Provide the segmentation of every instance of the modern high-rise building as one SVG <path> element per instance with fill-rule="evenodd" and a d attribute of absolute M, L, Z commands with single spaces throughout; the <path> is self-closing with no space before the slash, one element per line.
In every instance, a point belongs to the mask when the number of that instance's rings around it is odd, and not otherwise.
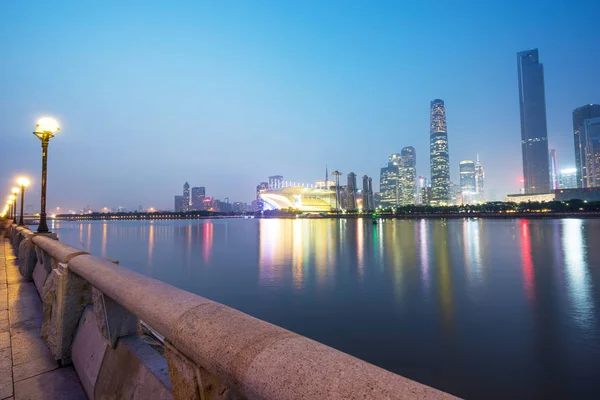
<path fill-rule="evenodd" d="M 380 181 L 381 205 L 383 208 L 397 206 L 399 203 L 399 196 L 400 192 L 399 187 L 399 170 L 401 163 L 401 153 L 395 153 L 390 155 L 387 166 L 381 168 Z"/>
<path fill-rule="evenodd" d="M 416 200 L 416 204 L 421 205 L 428 204 L 428 200 L 424 198 L 424 189 L 429 186 L 429 183 L 427 178 L 422 176 L 419 176 L 416 181 L 416 196 L 417 194 Z"/>
<path fill-rule="evenodd" d="M 575 168 L 560 169 L 559 180 L 560 189 L 572 189 L 577 188 L 577 169 Z"/>
<path fill-rule="evenodd" d="M 583 182 L 586 188 L 600 187 L 600 117 L 584 120 L 584 128 L 581 135 L 582 143 L 585 139 L 585 160 L 584 158 L 586 172 L 583 176 Z"/>
<path fill-rule="evenodd" d="M 593 180 L 591 168 L 593 168 L 593 138 L 586 133 L 593 130 L 594 124 L 589 125 L 586 130 L 586 121 L 598 118 L 600 118 L 600 104 L 589 104 L 578 108 L 573 111 L 573 126 L 575 154 L 575 166 L 577 170 L 577 187 L 581 188 L 592 187 L 591 185 Z"/>
<path fill-rule="evenodd" d="M 414 205 L 416 201 L 415 188 L 416 190 L 416 153 L 414 147 L 410 146 L 402 149 L 401 152 L 401 159 L 399 171 L 399 181 L 400 205 Z"/>
<path fill-rule="evenodd" d="M 185 212 L 189 211 L 190 203 L 190 186 L 188 182 L 185 182 L 185 183 L 183 187 L 183 211 Z"/>
<path fill-rule="evenodd" d="M 372 188 L 372 179 L 365 174 L 362 179 L 362 206 L 363 210 L 370 210 L 374 209 L 374 202 Z"/>
<path fill-rule="evenodd" d="M 356 196 L 357 194 L 357 188 L 356 173 L 350 172 L 347 176 L 347 203 L 346 207 L 353 210 L 357 208 Z"/>
<path fill-rule="evenodd" d="M 476 184 L 475 163 L 470 160 L 464 160 L 459 163 L 460 181 L 460 191 L 462 195 L 462 204 L 470 204 L 475 202 L 476 194 Z"/>
<path fill-rule="evenodd" d="M 533 194 L 546 193 L 550 192 L 549 155 L 547 136 L 547 129 L 543 65 L 539 62 L 538 49 L 517 52 L 519 97 L 520 109 L 522 154 L 525 194 Z"/>
<path fill-rule="evenodd" d="M 575 153 L 575 165 L 577 177 L 577 187 L 580 188 L 585 187 L 584 176 L 587 180 L 587 166 L 585 162 L 585 158 L 586 138 L 582 138 L 585 120 L 600 117 L 600 104 L 588 104 L 574 110 L 572 114 L 573 118 L 574 147 Z"/>
<path fill-rule="evenodd" d="M 205 191 L 205 187 L 195 187 L 191 188 L 191 210 L 196 211 L 204 210 L 203 209 L 204 204 L 203 201 L 206 195 Z"/>
<path fill-rule="evenodd" d="M 430 105 L 430 158 L 431 186 L 430 203 L 433 205 L 448 205 L 450 201 L 450 174 L 449 151 L 446 120 L 446 113 L 444 101 L 440 99 L 434 99 Z"/>
<path fill-rule="evenodd" d="M 485 203 L 485 195 L 484 186 L 485 174 L 484 169 L 481 163 L 478 154 L 477 159 L 475 166 L 475 183 L 476 201 L 480 203 Z"/>
<path fill-rule="evenodd" d="M 184 196 L 179 195 L 175 195 L 174 198 L 174 211 L 177 212 L 184 212 Z"/>
<path fill-rule="evenodd" d="M 279 175 L 274 175 L 276 176 L 269 176 L 268 178 L 268 182 L 269 188 L 273 189 L 274 188 L 281 188 L 283 185 L 283 176 Z"/>
<path fill-rule="evenodd" d="M 549 155 L 549 159 L 550 183 L 551 190 L 554 190 L 559 189 L 558 172 L 557 167 L 557 163 L 556 150 L 554 149 L 550 149 Z"/>

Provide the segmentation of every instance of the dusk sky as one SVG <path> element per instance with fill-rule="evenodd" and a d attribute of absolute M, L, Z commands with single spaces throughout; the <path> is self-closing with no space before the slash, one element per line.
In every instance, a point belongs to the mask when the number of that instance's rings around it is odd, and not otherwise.
<path fill-rule="evenodd" d="M 0 3 L 0 120 L 0 188 L 8 195 L 14 178 L 24 173 L 34 181 L 25 201 L 38 211 L 41 158 L 40 142 L 32 133 L 38 116 L 54 116 L 63 128 L 49 144 L 48 211 L 116 206 L 173 209 L 173 195 L 180 194 L 185 180 L 192 186 L 206 186 L 208 196 L 246 202 L 253 200 L 256 185 L 270 175 L 280 174 L 287 180 L 310 183 L 324 178 L 325 166 L 347 173 L 372 176 L 376 190 L 379 185 L 379 170 L 390 154 L 414 145 L 417 156 L 417 175 L 429 176 L 429 102 L 440 97 L 446 104 L 452 181 L 458 182 L 458 162 L 480 156 L 486 172 L 485 191 L 499 201 L 508 193 L 517 193 L 522 172 L 516 52 L 537 47 L 544 65 L 549 145 L 557 149 L 559 168 L 574 166 L 571 110 L 588 103 L 600 103 L 600 1 L 593 1 L 308 1 L 138 1 L 33 1 L 5 0 Z"/>

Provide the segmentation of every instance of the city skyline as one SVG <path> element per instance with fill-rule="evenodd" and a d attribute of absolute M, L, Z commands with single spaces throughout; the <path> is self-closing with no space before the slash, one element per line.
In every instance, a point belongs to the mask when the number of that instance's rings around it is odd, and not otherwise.
<path fill-rule="evenodd" d="M 416 175 L 428 177 L 428 102 L 435 98 L 445 99 L 450 130 L 450 182 L 459 182 L 458 162 L 479 153 L 485 165 L 487 198 L 501 199 L 505 193 L 518 193 L 521 179 L 519 109 L 514 54 L 525 49 L 540 48 L 544 65 L 549 146 L 556 150 L 559 170 L 575 166 L 572 111 L 584 105 L 600 103 L 600 84 L 594 74 L 600 67 L 600 54 L 588 51 L 600 35 L 600 28 L 592 24 L 579 25 L 599 6 L 591 1 L 584 7 L 548 3 L 442 6 L 384 4 L 378 9 L 357 3 L 350 7 L 311 3 L 296 8 L 268 2 L 259 7 L 244 5 L 184 4 L 166 7 L 119 6 L 83 6 L 79 9 L 33 2 L 0 8 L 6 16 L 5 57 L 1 79 L 6 89 L 0 99 L 0 107 L 7 116 L 0 132 L 12 149 L 1 162 L 6 172 L 0 179 L 0 186 L 10 189 L 12 176 L 26 175 L 33 181 L 26 202 L 36 208 L 39 194 L 39 149 L 31 134 L 38 116 L 51 115 L 58 119 L 63 129 L 56 135 L 49 152 L 48 208 L 78 209 L 85 205 L 98 209 L 108 205 L 139 205 L 168 209 L 185 179 L 202 182 L 216 197 L 250 201 L 257 183 L 274 171 L 306 183 L 322 175 L 322 165 L 377 177 L 382 160 L 410 144 L 417 152 Z M 425 51 L 439 34 L 427 28 L 426 20 L 446 33 L 444 44 L 433 55 Z M 50 18 L 57 22 L 52 31 L 41 35 L 43 22 Z M 89 21 L 104 21 L 112 26 L 109 35 Z M 234 159 L 248 159 L 248 155 L 258 155 L 240 169 Z M 32 56 L 55 61 L 33 64 Z M 359 143 L 363 138 L 371 139 L 367 146 Z M 302 141 L 311 151 L 300 151 Z M 567 27 L 578 24 L 577 33 Z M 525 16 L 535 14 L 535 22 Z M 278 30 L 276 39 L 269 33 Z"/>

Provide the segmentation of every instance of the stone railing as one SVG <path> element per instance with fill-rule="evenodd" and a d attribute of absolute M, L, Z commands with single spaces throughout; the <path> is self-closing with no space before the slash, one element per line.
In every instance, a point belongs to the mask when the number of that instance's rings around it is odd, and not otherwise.
<path fill-rule="evenodd" d="M 18 246 L 21 271 L 26 278 L 33 280 L 42 299 L 44 316 L 41 334 L 56 359 L 63 364 L 73 363 L 89 398 L 117 398 L 236 399 L 241 398 L 282 400 L 287 399 L 420 399 L 453 398 L 445 393 L 402 377 L 307 338 L 220 304 L 134 272 L 61 243 L 54 238 L 41 236 L 13 225 L 8 232 L 14 247 Z M 164 358 L 139 338 L 140 318 L 164 337 Z"/>

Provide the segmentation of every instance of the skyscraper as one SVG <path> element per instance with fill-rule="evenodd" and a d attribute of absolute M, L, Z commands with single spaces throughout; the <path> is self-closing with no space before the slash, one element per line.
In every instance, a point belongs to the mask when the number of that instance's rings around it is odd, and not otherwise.
<path fill-rule="evenodd" d="M 586 145 L 589 140 L 584 135 L 585 122 L 586 120 L 600 117 L 600 104 L 589 104 L 578 108 L 573 111 L 573 128 L 574 138 L 575 160 L 577 188 L 588 187 L 588 166 L 585 161 L 586 159 Z"/>
<path fill-rule="evenodd" d="M 591 118 L 584 120 L 584 129 L 581 138 L 583 143 L 585 139 L 585 160 L 586 170 L 586 174 L 583 176 L 585 188 L 600 187 L 600 117 L 598 118 Z"/>
<path fill-rule="evenodd" d="M 186 213 L 189 209 L 190 203 L 190 186 L 188 182 L 185 182 L 184 186 L 183 187 L 183 206 L 182 211 Z"/>
<path fill-rule="evenodd" d="M 399 204 L 399 196 L 400 192 L 399 187 L 399 169 L 401 162 L 401 154 L 395 153 L 390 155 L 387 166 L 381 168 L 380 181 L 381 205 L 383 207 L 392 207 Z"/>
<path fill-rule="evenodd" d="M 462 204 L 470 204 L 475 201 L 476 193 L 476 182 L 475 163 L 470 160 L 464 160 L 459 163 L 460 179 L 460 191 L 462 195 Z"/>
<path fill-rule="evenodd" d="M 428 200 L 424 196 L 425 192 L 425 188 L 427 188 L 429 184 L 427 178 L 422 176 L 419 176 L 416 181 L 416 187 L 417 185 L 416 192 L 416 204 L 420 205 L 427 204 L 428 204 Z"/>
<path fill-rule="evenodd" d="M 430 203 L 433 205 L 448 205 L 450 200 L 450 175 L 449 152 L 446 119 L 446 113 L 444 101 L 440 99 L 434 99 L 430 105 L 430 159 L 431 181 L 431 188 Z"/>
<path fill-rule="evenodd" d="M 269 176 L 268 178 L 268 182 L 269 188 L 281 188 L 283 185 L 283 176 L 279 175 L 274 175 L 276 176 Z"/>
<path fill-rule="evenodd" d="M 550 149 L 549 157 L 550 185 L 551 190 L 554 190 L 559 189 L 558 175 L 557 166 L 556 152 L 555 149 Z"/>
<path fill-rule="evenodd" d="M 347 176 L 347 199 L 346 208 L 353 210 L 357 208 L 356 205 L 357 184 L 356 179 L 356 173 L 350 172 Z"/>
<path fill-rule="evenodd" d="M 485 177 L 484 168 L 480 162 L 479 155 L 477 155 L 477 159 L 475 167 L 475 183 L 476 201 L 480 203 L 484 203 L 485 201 L 484 183 Z"/>
<path fill-rule="evenodd" d="M 526 194 L 548 193 L 550 189 L 547 131 L 544 78 L 543 65 L 539 63 L 538 49 L 534 49 L 517 53 L 518 67 L 518 77 L 520 112 L 524 187 Z"/>
<path fill-rule="evenodd" d="M 179 195 L 175 195 L 174 198 L 174 211 L 177 212 L 184 212 L 184 196 Z"/>
<path fill-rule="evenodd" d="M 370 210 L 374 209 L 374 204 L 372 188 L 372 179 L 365 174 L 362 179 L 362 206 L 363 210 Z"/>
<path fill-rule="evenodd" d="M 570 189 L 577 188 L 577 168 L 567 168 L 560 171 L 559 177 L 559 181 L 560 189 Z"/>
<path fill-rule="evenodd" d="M 399 202 L 403 205 L 414 205 L 416 200 L 415 192 L 416 184 L 416 153 L 414 147 L 411 146 L 401 149 L 401 158 L 399 170 Z"/>
<path fill-rule="evenodd" d="M 370 209 L 369 204 L 369 177 L 365 174 L 362 179 L 362 201 L 363 209 L 367 210 Z"/>
<path fill-rule="evenodd" d="M 193 187 L 191 190 L 191 210 L 197 211 L 202 210 L 203 210 L 203 205 L 204 205 L 203 201 L 205 197 L 205 187 Z"/>

